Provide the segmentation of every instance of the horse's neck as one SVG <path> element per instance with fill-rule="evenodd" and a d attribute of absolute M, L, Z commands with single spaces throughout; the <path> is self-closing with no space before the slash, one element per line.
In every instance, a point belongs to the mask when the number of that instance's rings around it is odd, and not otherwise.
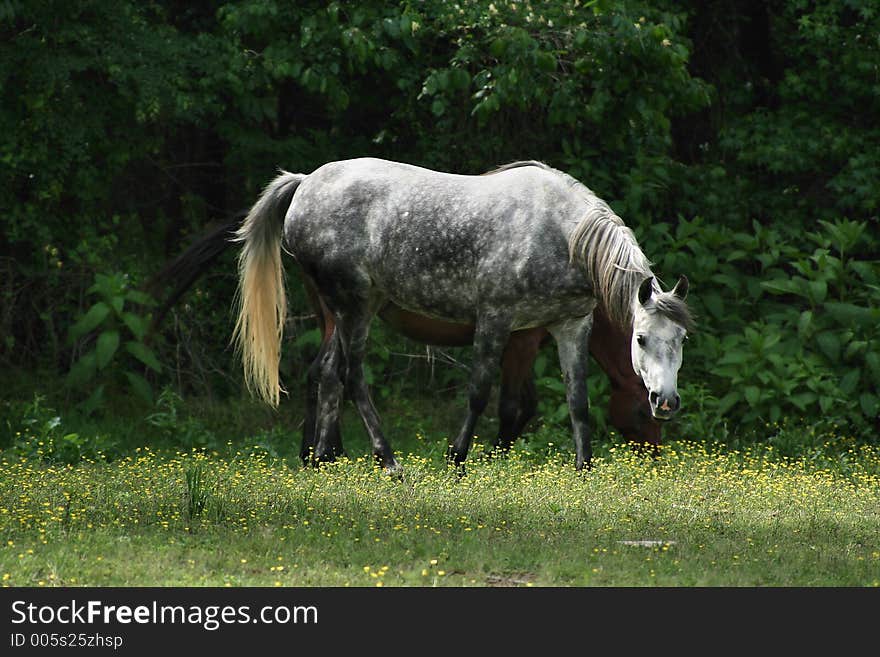
<path fill-rule="evenodd" d="M 614 325 L 601 308 L 597 308 L 593 314 L 593 325 L 590 342 L 590 352 L 609 377 L 614 387 L 629 387 L 640 385 L 640 380 L 637 374 L 633 371 L 631 356 L 631 335 L 623 331 Z"/>

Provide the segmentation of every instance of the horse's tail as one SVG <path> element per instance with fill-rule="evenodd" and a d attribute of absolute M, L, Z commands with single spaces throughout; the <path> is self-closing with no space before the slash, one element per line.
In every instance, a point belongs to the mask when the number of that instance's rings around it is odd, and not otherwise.
<path fill-rule="evenodd" d="M 171 290 L 154 310 L 148 333 L 150 336 L 157 331 L 168 313 L 191 287 L 196 280 L 213 264 L 216 259 L 230 247 L 230 241 L 246 216 L 242 213 L 212 228 L 201 237 L 197 239 L 182 253 L 167 263 L 144 284 L 143 289 L 154 298 L 159 299 L 164 295 L 166 286 L 170 286 Z"/>
<path fill-rule="evenodd" d="M 272 405 L 277 407 L 282 389 L 279 380 L 279 366 L 281 343 L 286 312 L 286 300 L 283 269 L 281 259 L 281 243 L 284 217 L 297 188 L 307 175 L 282 172 L 265 189 L 235 234 L 234 241 L 244 243 L 238 260 L 239 280 L 236 298 L 238 314 L 233 336 L 237 350 L 241 353 L 244 370 L 244 379 L 248 389 Z"/>

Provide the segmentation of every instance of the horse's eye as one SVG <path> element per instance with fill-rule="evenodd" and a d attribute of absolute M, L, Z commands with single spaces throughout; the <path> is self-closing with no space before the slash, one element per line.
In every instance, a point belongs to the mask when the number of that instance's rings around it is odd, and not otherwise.
<path fill-rule="evenodd" d="M 645 338 L 642 334 L 637 336 L 637 341 L 640 346 L 644 347 L 646 342 Z"/>

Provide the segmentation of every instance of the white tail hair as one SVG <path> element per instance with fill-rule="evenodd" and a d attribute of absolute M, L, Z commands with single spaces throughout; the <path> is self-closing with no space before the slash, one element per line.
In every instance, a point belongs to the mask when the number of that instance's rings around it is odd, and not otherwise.
<path fill-rule="evenodd" d="M 239 281 L 236 295 L 237 315 L 233 336 L 237 351 L 242 357 L 245 384 L 249 390 L 273 406 L 278 405 L 282 389 L 279 377 L 280 352 L 286 313 L 286 299 L 283 268 L 281 260 L 281 242 L 284 218 L 295 191 L 306 175 L 282 171 L 264 190 L 235 234 L 233 241 L 244 243 L 238 259 Z"/>

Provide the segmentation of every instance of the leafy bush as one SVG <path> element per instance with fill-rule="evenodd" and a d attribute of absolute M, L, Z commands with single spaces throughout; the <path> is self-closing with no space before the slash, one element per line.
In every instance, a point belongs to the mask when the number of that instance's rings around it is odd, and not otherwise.
<path fill-rule="evenodd" d="M 866 438 L 873 436 L 880 418 L 880 308 L 878 302 L 880 263 L 851 254 L 877 252 L 877 239 L 868 233 L 866 222 L 820 222 L 820 230 L 805 235 L 814 248 L 806 252 L 799 250 L 797 236 L 754 224 L 752 233 L 738 232 L 697 219 L 690 221 L 680 218 L 677 227 L 654 226 L 646 240 L 660 257 L 662 271 L 687 271 L 695 282 L 691 299 L 700 316 L 700 328 L 686 350 L 681 380 L 705 382 L 704 412 L 726 417 L 738 432 L 757 432 L 784 419 L 800 419 L 810 422 L 831 416 Z"/>
<path fill-rule="evenodd" d="M 30 402 L 8 402 L 3 412 L 5 416 L 5 436 L 0 444 L 19 457 L 36 459 L 51 462 L 76 463 L 85 458 L 94 459 L 104 457 L 105 451 L 115 446 L 115 441 L 108 440 L 103 434 L 92 435 L 79 431 L 72 431 L 65 426 L 66 422 L 54 407 L 50 406 L 46 398 L 37 393 Z"/>
<path fill-rule="evenodd" d="M 294 3 L 256 0 L 181 8 L 177 2 L 0 3 L 0 168 L 0 203 L 7 209 L 0 237 L 0 360 L 18 367 L 70 368 L 69 385 L 85 412 L 106 406 L 110 392 L 130 392 L 148 402 L 156 385 L 168 385 L 172 363 L 177 387 L 230 398 L 238 392 L 237 371 L 227 347 L 236 274 L 232 249 L 217 261 L 213 276 L 202 281 L 154 342 L 145 332 L 150 302 L 131 285 L 180 252 L 187 236 L 247 209 L 277 167 L 306 172 L 330 160 L 372 155 L 473 174 L 516 159 L 539 159 L 566 171 L 596 191 L 633 227 L 661 276 L 689 275 L 701 328 L 687 346 L 681 380 L 686 410 L 665 432 L 693 431 L 716 436 L 756 435 L 824 417 L 871 441 L 878 435 L 880 360 L 878 268 L 880 100 L 876 87 L 880 14 L 871 2 L 778 0 L 772 3 L 616 0 L 564 3 L 426 0 L 422 2 Z M 457 393 L 466 356 L 430 359 L 390 330 L 375 329 L 368 367 L 378 397 L 391 399 L 430 388 Z M 282 372 L 292 391 L 310 362 L 316 338 L 302 286 L 291 282 L 292 326 Z M 540 413 L 553 426 L 568 422 L 555 357 L 537 363 Z M 590 386 L 596 429 L 605 432 L 603 376 L 593 371 Z M 184 427 L 194 445 L 209 439 L 194 427 Z M 166 398 L 156 412 L 171 413 Z"/>
<path fill-rule="evenodd" d="M 188 449 L 220 448 L 220 442 L 215 434 L 204 426 L 202 422 L 188 414 L 181 411 L 183 404 L 183 398 L 167 386 L 162 391 L 155 402 L 155 410 L 146 417 L 147 423 L 159 429 L 168 444 Z"/>
<path fill-rule="evenodd" d="M 152 387 L 140 372 L 145 367 L 157 373 L 161 371 L 161 365 L 153 351 L 145 342 L 149 321 L 131 305 L 148 306 L 156 304 L 149 296 L 139 290 L 131 289 L 126 275 L 117 273 L 112 275 L 96 274 L 94 285 L 86 291 L 97 299 L 69 330 L 70 340 L 79 342 L 80 352 L 84 351 L 72 366 L 68 374 L 67 383 L 74 390 L 92 390 L 81 405 L 84 411 L 91 412 L 103 404 L 106 386 L 116 386 L 124 377 L 133 393 L 152 404 Z"/>

